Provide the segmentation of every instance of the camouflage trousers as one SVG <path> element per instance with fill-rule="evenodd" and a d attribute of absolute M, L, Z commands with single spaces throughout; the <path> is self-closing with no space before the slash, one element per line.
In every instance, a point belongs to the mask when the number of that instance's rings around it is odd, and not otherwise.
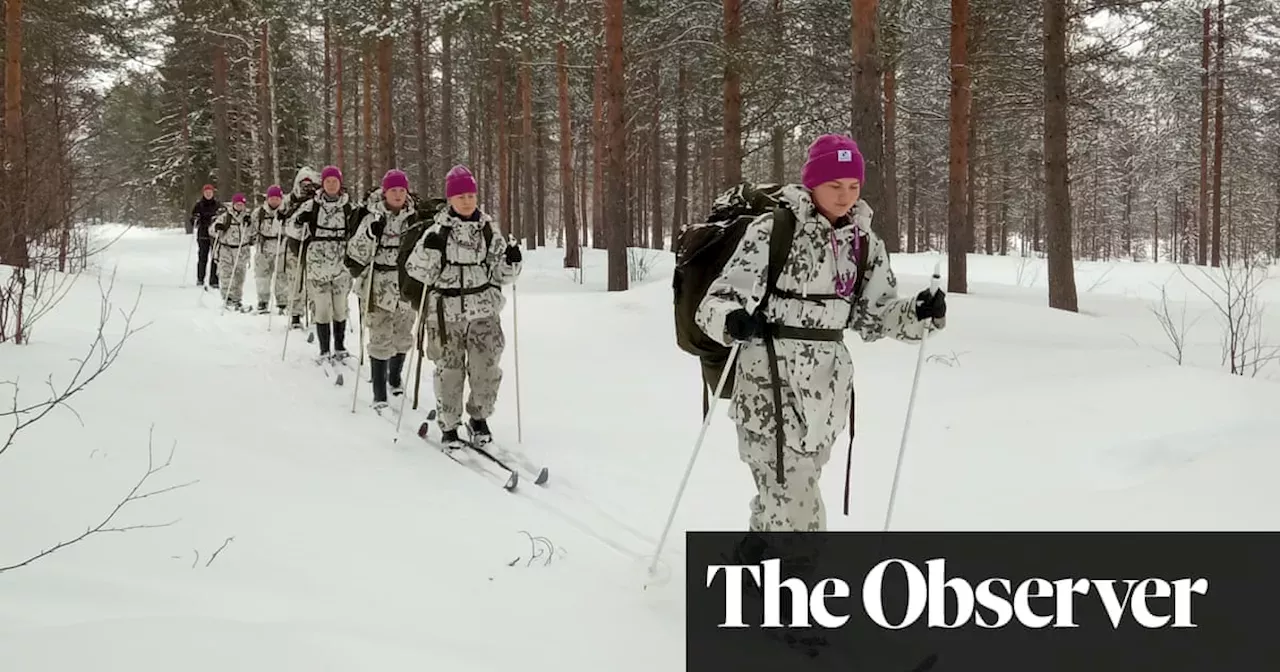
<path fill-rule="evenodd" d="M 298 253 L 286 251 L 284 265 L 282 271 L 288 285 L 287 292 L 281 295 L 289 298 L 289 311 L 291 316 L 298 317 L 303 316 L 305 309 L 304 295 L 305 291 L 304 286 L 298 275 L 300 266 Z"/>
<path fill-rule="evenodd" d="M 287 305 L 288 299 L 288 277 L 283 259 L 283 253 L 277 254 L 264 253 L 260 248 L 254 258 L 255 284 L 258 302 L 270 305 L 273 297 L 277 306 L 283 307 Z"/>
<path fill-rule="evenodd" d="M 505 345 L 505 339 L 500 316 L 458 322 L 445 322 L 443 333 L 435 321 L 428 321 L 426 357 L 436 364 L 434 376 L 434 391 L 437 403 L 438 424 L 444 432 L 453 429 L 462 424 L 464 385 L 470 383 L 470 395 L 466 400 L 465 411 L 468 416 L 478 419 L 486 419 L 492 415 L 503 376 L 500 364 Z"/>
<path fill-rule="evenodd" d="M 246 245 L 238 248 L 219 246 L 217 258 L 219 286 L 223 300 L 237 303 L 242 300 L 244 282 L 246 275 L 247 268 L 251 262 L 252 248 Z"/>
<path fill-rule="evenodd" d="M 804 453 L 784 448 L 784 484 L 777 483 L 776 464 L 776 437 L 772 434 L 758 434 L 745 429 L 740 424 L 737 429 L 740 455 L 750 468 L 758 492 L 750 502 L 749 530 L 755 532 L 826 531 L 826 514 L 820 487 L 820 475 L 830 455 L 830 444 L 816 453 Z"/>
<path fill-rule="evenodd" d="M 413 328 L 416 313 L 408 304 L 400 303 L 396 311 L 388 311 L 376 305 L 371 305 L 367 314 L 368 346 L 369 357 L 373 359 L 391 359 L 395 354 L 406 353 L 414 346 Z"/>
<path fill-rule="evenodd" d="M 307 298 L 312 308 L 314 324 L 322 324 L 336 322 L 345 322 L 349 316 L 348 297 L 352 287 L 352 277 L 344 271 L 333 278 L 325 281 L 319 282 L 308 280 L 306 284 Z"/>

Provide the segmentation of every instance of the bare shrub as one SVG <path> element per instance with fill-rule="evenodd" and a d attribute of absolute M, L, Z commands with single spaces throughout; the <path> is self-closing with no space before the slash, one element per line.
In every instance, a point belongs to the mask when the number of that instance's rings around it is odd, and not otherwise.
<path fill-rule="evenodd" d="M 96 332 L 86 354 L 77 360 L 78 366 L 65 381 L 55 384 L 53 373 L 44 382 L 51 392 L 49 397 L 37 403 L 23 404 L 19 380 L 3 381 L 0 385 L 12 388 L 13 397 L 10 409 L 0 413 L 0 417 L 13 423 L 0 448 L 0 459 L 16 445 L 20 433 L 46 417 L 54 410 L 61 407 L 69 411 L 79 420 L 79 415 L 70 405 L 69 401 L 110 368 L 130 337 L 146 326 L 136 328 L 132 326 L 137 300 L 129 311 L 120 311 L 124 322 L 120 336 L 108 341 L 107 334 L 114 308 L 111 299 L 115 278 L 114 274 L 105 288 L 99 279 L 101 305 Z M 97 534 L 166 527 L 178 521 L 154 524 L 119 524 L 116 519 L 129 504 L 192 485 L 196 481 L 155 489 L 148 489 L 152 480 L 171 464 L 176 443 L 170 450 L 164 463 L 156 464 L 152 441 L 148 436 L 148 467 L 132 488 L 96 523 L 77 536 L 67 539 L 17 562 L 0 567 L 0 573 L 22 568 L 61 550 L 77 544 Z"/>
<path fill-rule="evenodd" d="M 628 269 L 631 282 L 641 282 L 651 274 L 653 266 L 661 251 L 644 248 L 628 248 Z"/>
<path fill-rule="evenodd" d="M 1199 317 L 1188 323 L 1188 313 L 1184 297 L 1181 308 L 1176 316 L 1170 306 L 1166 283 L 1160 287 L 1161 300 L 1151 303 L 1149 309 L 1160 325 L 1171 346 L 1169 351 L 1157 348 L 1162 353 L 1169 357 L 1178 365 L 1183 365 L 1188 332 L 1192 326 L 1199 321 Z"/>
<path fill-rule="evenodd" d="M 1235 261 L 1216 269 L 1196 267 L 1205 284 L 1197 283 L 1179 265 L 1178 272 L 1210 301 L 1222 322 L 1222 364 L 1234 375 L 1255 376 L 1270 363 L 1280 358 L 1280 345 L 1269 342 L 1264 330 L 1265 305 L 1260 296 L 1260 290 L 1269 279 L 1269 260 L 1262 255 Z"/>

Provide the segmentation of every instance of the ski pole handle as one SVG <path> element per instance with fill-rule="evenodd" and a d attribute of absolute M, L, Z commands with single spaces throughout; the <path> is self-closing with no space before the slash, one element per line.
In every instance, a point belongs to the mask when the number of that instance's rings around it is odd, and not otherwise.
<path fill-rule="evenodd" d="M 935 264 L 935 265 L 930 284 L 930 293 L 934 294 L 939 290 L 941 277 L 940 272 L 941 261 L 939 259 Z"/>

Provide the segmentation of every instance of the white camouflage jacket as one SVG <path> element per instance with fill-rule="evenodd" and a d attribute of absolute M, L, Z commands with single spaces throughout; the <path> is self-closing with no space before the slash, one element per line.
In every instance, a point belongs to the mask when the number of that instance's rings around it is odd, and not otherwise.
<path fill-rule="evenodd" d="M 930 326 L 916 319 L 913 296 L 898 298 L 896 281 L 884 243 L 871 229 L 872 211 L 865 201 L 859 201 L 851 214 L 855 225 L 836 228 L 815 210 L 809 192 L 799 185 L 786 185 L 780 195 L 796 215 L 796 233 L 790 254 L 777 281 L 777 290 L 810 298 L 771 295 L 764 311 L 768 321 L 794 327 L 855 330 L 868 343 L 887 336 L 903 341 L 918 341 Z M 775 342 L 784 401 L 784 432 L 787 446 L 794 451 L 818 455 L 819 464 L 828 460 L 832 443 L 845 427 L 852 392 L 853 362 L 843 341 L 810 341 L 779 338 Z M 765 290 L 772 216 L 770 212 L 751 223 L 735 252 L 700 304 L 695 319 L 701 329 L 727 346 L 733 343 L 724 330 L 726 315 L 739 308 L 754 312 Z M 773 403 L 767 354 L 763 339 L 744 341 L 738 352 L 730 416 L 744 428 L 769 440 L 773 435 Z M 850 273 L 857 269 L 849 254 L 856 231 L 864 235 L 868 264 L 860 296 L 856 300 L 812 298 L 836 293 L 836 272 Z M 832 232 L 839 252 L 833 255 Z M 759 455 L 762 462 L 772 460 L 772 455 Z"/>
<path fill-rule="evenodd" d="M 429 288 L 424 313 L 434 316 L 433 324 L 480 319 L 499 315 L 505 306 L 505 297 L 500 286 L 513 283 L 521 272 L 522 262 L 508 264 L 505 258 L 507 240 L 488 214 L 480 211 L 479 221 L 463 220 L 454 215 L 449 207 L 437 213 L 406 260 L 406 272 Z M 492 237 L 486 247 L 484 232 L 486 225 L 492 229 Z M 443 249 L 437 247 L 442 241 Z"/>
<path fill-rule="evenodd" d="M 353 273 L 361 277 L 359 292 L 363 297 L 370 289 L 367 283 L 373 282 L 371 303 L 386 311 L 395 311 L 404 305 L 400 295 L 399 286 L 398 256 L 401 237 L 418 221 L 412 199 L 408 199 L 399 213 L 390 213 L 382 196 L 380 188 L 371 194 L 366 203 L 368 213 L 362 219 L 347 246 L 348 267 L 354 264 Z M 370 226 L 380 219 L 385 219 L 385 227 L 380 238 L 373 237 Z M 367 272 L 370 265 L 374 266 L 372 272 Z"/>

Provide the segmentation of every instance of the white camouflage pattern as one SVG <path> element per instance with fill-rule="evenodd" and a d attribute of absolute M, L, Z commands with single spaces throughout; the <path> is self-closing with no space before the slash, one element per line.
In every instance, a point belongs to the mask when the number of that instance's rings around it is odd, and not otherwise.
<path fill-rule="evenodd" d="M 752 502 L 750 526 L 753 531 L 825 530 L 825 516 L 818 484 L 822 467 L 828 462 L 834 442 L 847 425 L 853 385 L 853 362 L 845 343 L 775 339 L 782 390 L 785 447 L 784 462 L 785 485 L 776 483 L 775 415 L 770 372 L 763 339 L 751 339 L 739 347 L 729 414 L 738 426 L 740 457 L 751 467 L 759 488 Z M 827 300 L 771 296 L 765 310 L 768 321 L 794 327 L 854 330 L 866 343 L 889 337 L 902 341 L 918 341 L 932 325 L 916 319 L 914 295 L 900 299 L 884 242 L 871 231 L 872 211 L 865 201 L 859 201 L 851 214 L 857 228 L 866 235 L 868 265 L 861 296 L 854 302 L 838 298 Z M 694 320 L 705 333 L 727 346 L 733 343 L 725 332 L 725 316 L 739 308 L 754 312 L 765 289 L 772 216 L 771 212 L 752 222 L 735 252 L 702 300 Z M 803 295 L 835 294 L 836 261 L 831 245 L 832 225 L 815 210 L 808 191 L 798 185 L 786 185 L 780 195 L 796 215 L 796 236 L 787 262 L 777 280 L 777 289 Z M 845 226 L 835 231 L 841 253 L 838 262 L 841 273 L 853 272 L 856 266 L 845 252 L 853 244 L 854 226 Z"/>
<path fill-rule="evenodd" d="M 388 211 L 379 189 L 370 195 L 366 205 L 368 210 L 347 245 L 347 257 L 364 268 L 360 273 L 358 285 L 362 303 L 368 297 L 367 318 L 370 357 L 377 359 L 389 359 L 412 348 L 415 311 L 400 295 L 397 260 L 401 237 L 416 221 L 416 214 L 410 198 L 399 213 Z M 385 227 L 380 238 L 374 238 L 370 226 L 380 219 L 385 219 Z"/>
<path fill-rule="evenodd" d="M 221 295 L 224 301 L 237 304 L 243 299 L 243 287 L 247 269 L 251 262 L 253 251 L 253 231 L 248 210 L 238 212 L 232 207 L 228 207 L 217 215 L 211 227 L 211 235 L 216 246 L 216 258 L 218 266 L 218 280 Z M 226 230 L 219 230 L 224 225 Z"/>
<path fill-rule="evenodd" d="M 505 305 L 505 297 L 500 286 L 513 283 L 521 273 L 522 263 L 508 264 L 505 259 L 507 240 L 488 214 L 481 212 L 480 221 L 466 221 L 452 215 L 450 209 L 446 208 L 438 212 L 406 260 L 406 273 L 429 287 L 456 289 L 469 289 L 491 284 L 484 292 L 456 297 L 445 297 L 429 290 L 423 314 L 436 323 L 440 301 L 444 301 L 443 315 L 445 323 L 499 316 Z M 446 255 L 450 261 L 468 265 L 456 265 L 445 263 L 439 250 L 427 247 L 424 243 L 433 234 L 442 235 L 445 227 L 453 228 L 446 242 Z M 492 226 L 493 236 L 486 251 L 482 229 L 485 224 Z"/>

